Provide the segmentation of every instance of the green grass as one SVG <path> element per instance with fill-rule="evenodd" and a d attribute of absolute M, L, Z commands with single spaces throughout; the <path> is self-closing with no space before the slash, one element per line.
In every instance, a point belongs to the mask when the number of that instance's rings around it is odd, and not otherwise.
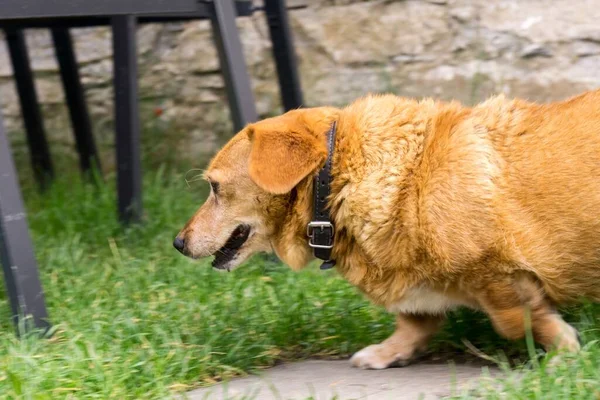
<path fill-rule="evenodd" d="M 596 400 L 600 399 L 600 349 L 597 338 L 586 343 L 581 352 L 577 354 L 569 354 L 546 356 L 540 353 L 532 352 L 531 360 L 523 365 L 511 369 L 506 361 L 498 360 L 498 364 L 502 373 L 499 378 L 494 379 L 487 377 L 478 382 L 476 388 L 466 389 L 451 398 L 464 400 L 469 399 L 533 399 Z M 555 357 L 559 357 L 558 362 L 554 363 Z M 593 336 L 598 337 L 597 331 Z M 587 335 L 593 335 L 589 331 Z"/>
<path fill-rule="evenodd" d="M 440 337 L 451 337 L 450 343 L 455 342 L 462 335 L 469 342 L 475 337 L 478 345 L 474 346 L 467 343 L 467 348 L 474 349 L 470 353 L 486 359 L 501 372 L 495 377 L 491 377 L 484 373 L 484 379 L 464 389 L 456 388 L 456 393 L 450 398 L 463 400 L 472 399 L 528 399 L 545 400 L 550 399 L 573 400 L 578 399 L 600 400 L 600 304 L 583 304 L 578 307 L 562 310 L 566 320 L 578 328 L 583 344 L 581 352 L 574 354 L 565 353 L 557 354 L 547 354 L 534 344 L 531 333 L 521 342 L 509 342 L 498 337 L 491 331 L 487 318 L 479 318 L 468 312 L 464 320 L 460 317 L 465 311 L 453 314 Z M 437 338 L 433 345 L 439 351 L 448 350 Z M 462 325 L 455 326 L 456 320 L 473 324 L 467 332 Z M 456 351 L 465 351 L 459 347 Z"/>
<path fill-rule="evenodd" d="M 344 357 L 366 345 L 382 340 L 393 331 L 393 317 L 368 302 L 333 271 L 321 271 L 314 266 L 298 273 L 258 256 L 233 273 L 218 273 L 211 268 L 208 261 L 192 261 L 178 254 L 171 246 L 173 237 L 202 201 L 207 188 L 198 182 L 191 189 L 185 184 L 184 174 L 162 171 L 146 173 L 144 189 L 145 222 L 123 230 L 116 221 L 114 182 L 112 178 L 98 187 L 82 183 L 76 176 L 60 179 L 49 192 L 41 196 L 31 188 L 24 189 L 30 223 L 54 334 L 50 339 L 40 339 L 33 335 L 19 339 L 15 337 L 5 293 L 0 287 L 0 398 L 49 399 L 73 398 L 158 399 L 201 385 L 275 364 L 281 360 L 311 357 Z M 595 388 L 600 388 L 598 332 L 598 307 L 587 306 L 572 311 L 568 316 L 582 331 L 588 346 L 580 357 L 559 367 L 561 374 L 555 379 L 542 368 L 529 369 L 522 381 L 506 388 L 520 398 L 593 398 Z M 465 354 L 462 338 L 467 338 L 478 348 L 495 357 L 501 353 L 510 358 L 527 359 L 527 344 L 503 341 L 492 330 L 487 319 L 476 313 L 463 311 L 455 313 L 432 347 L 434 355 Z M 486 396 L 500 398 L 499 392 L 491 391 Z"/>

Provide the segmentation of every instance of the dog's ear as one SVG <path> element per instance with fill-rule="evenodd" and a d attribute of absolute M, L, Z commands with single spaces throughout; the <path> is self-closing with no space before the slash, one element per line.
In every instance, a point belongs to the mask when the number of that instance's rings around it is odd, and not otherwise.
<path fill-rule="evenodd" d="M 290 192 L 298 183 L 321 165 L 326 160 L 327 150 L 324 141 L 319 141 L 315 135 L 307 131 L 304 126 L 296 126 L 277 124 L 263 124 L 259 123 L 248 128 L 248 133 L 251 143 L 251 149 L 249 163 L 249 173 L 252 180 L 265 191 L 275 194 L 282 194 Z"/>

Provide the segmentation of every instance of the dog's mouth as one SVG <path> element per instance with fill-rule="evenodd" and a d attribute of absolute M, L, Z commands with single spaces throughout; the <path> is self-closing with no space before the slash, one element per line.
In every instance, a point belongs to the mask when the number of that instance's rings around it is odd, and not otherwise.
<path fill-rule="evenodd" d="M 242 247 L 249 237 L 251 229 L 250 225 L 239 225 L 232 233 L 230 237 L 222 247 L 214 253 L 215 258 L 212 263 L 212 266 L 217 269 L 228 269 L 227 264 L 231 262 L 236 256 L 240 248 Z"/>

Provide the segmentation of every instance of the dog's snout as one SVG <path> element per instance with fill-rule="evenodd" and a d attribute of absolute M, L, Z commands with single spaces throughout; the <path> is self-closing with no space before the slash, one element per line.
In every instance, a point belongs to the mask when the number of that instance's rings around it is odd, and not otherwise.
<path fill-rule="evenodd" d="M 183 238 L 179 236 L 178 236 L 174 239 L 173 244 L 173 245 L 178 251 L 183 253 L 184 245 L 185 247 L 185 242 Z"/>

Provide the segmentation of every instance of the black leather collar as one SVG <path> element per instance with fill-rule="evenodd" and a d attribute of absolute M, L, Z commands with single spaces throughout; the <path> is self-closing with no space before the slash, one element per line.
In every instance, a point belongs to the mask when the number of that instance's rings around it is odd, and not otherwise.
<path fill-rule="evenodd" d="M 309 245 L 313 250 L 315 257 L 324 261 L 320 268 L 323 270 L 335 267 L 335 260 L 330 259 L 334 242 L 334 226 L 331 221 L 329 209 L 327 207 L 327 200 L 330 194 L 331 173 L 333 154 L 335 144 L 336 126 L 336 122 L 333 122 L 328 133 L 328 156 L 325 164 L 314 179 L 313 220 L 307 225 L 307 234 L 309 238 Z"/>

